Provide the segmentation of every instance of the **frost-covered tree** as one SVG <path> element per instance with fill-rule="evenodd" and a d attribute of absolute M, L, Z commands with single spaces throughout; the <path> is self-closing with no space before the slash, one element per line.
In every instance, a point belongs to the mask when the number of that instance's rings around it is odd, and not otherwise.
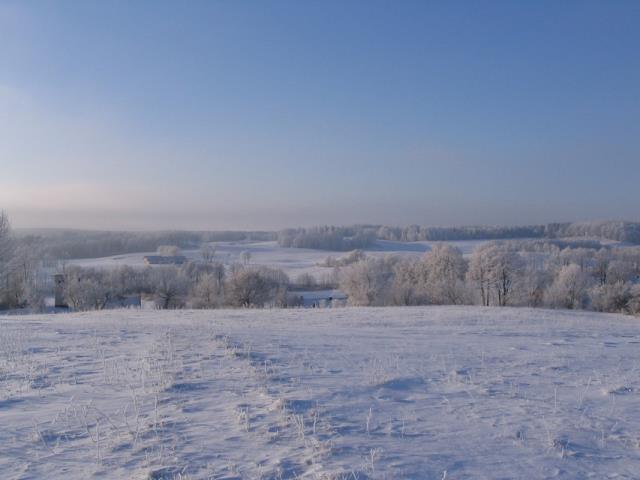
<path fill-rule="evenodd" d="M 428 278 L 427 272 L 424 261 L 417 262 L 410 260 L 403 260 L 396 263 L 393 269 L 392 303 L 396 305 L 423 305 L 429 303 L 429 298 L 427 290 Z"/>
<path fill-rule="evenodd" d="M 578 247 L 579 248 L 565 248 L 558 254 L 563 267 L 572 264 L 577 264 L 583 271 L 587 270 L 593 263 L 594 257 L 597 253 L 595 249 Z"/>
<path fill-rule="evenodd" d="M 9 273 L 11 260 L 13 255 L 14 246 L 9 219 L 5 212 L 0 210 L 0 307 L 9 303 L 7 297 L 10 296 L 10 277 Z"/>
<path fill-rule="evenodd" d="M 216 308 L 223 304 L 222 291 L 222 286 L 215 274 L 207 273 L 200 277 L 198 281 L 193 287 L 190 293 L 190 303 L 193 308 Z"/>
<path fill-rule="evenodd" d="M 555 307 L 572 309 L 583 308 L 587 302 L 587 291 L 592 284 L 592 280 L 588 274 L 581 270 L 579 266 L 575 264 L 571 264 L 561 268 L 556 278 L 549 288 L 547 294 L 550 304 Z"/>
<path fill-rule="evenodd" d="M 631 270 L 633 276 L 640 276 L 640 247 L 627 247 L 622 249 L 619 256 L 628 266 Z"/>
<path fill-rule="evenodd" d="M 4 282 L 5 286 L 5 298 L 8 304 L 13 307 L 22 307 L 31 306 L 29 299 L 34 300 L 34 296 L 36 292 L 42 293 L 43 287 L 43 273 L 40 268 L 41 256 L 39 245 L 33 241 L 33 237 L 26 237 L 19 240 L 14 240 L 11 257 L 7 265 L 7 277 Z M 40 301 L 34 306 L 37 310 L 40 308 Z"/>
<path fill-rule="evenodd" d="M 603 285 L 607 283 L 609 270 L 609 266 L 612 260 L 612 255 L 610 250 L 606 249 L 600 249 L 595 256 L 594 276 L 597 278 L 600 285 Z"/>
<path fill-rule="evenodd" d="M 391 258 L 372 258 L 368 257 L 363 260 L 356 263 L 344 269 L 341 274 L 340 285 L 341 290 L 347 295 L 349 304 L 358 306 L 381 305 L 388 304 L 389 297 L 392 293 L 393 271 L 395 260 Z"/>
<path fill-rule="evenodd" d="M 588 293 L 591 302 L 591 306 L 594 310 L 602 312 L 608 312 L 623 313 L 627 311 L 629 307 L 629 303 L 632 297 L 629 285 L 624 282 L 608 282 L 605 284 L 593 286 Z"/>
<path fill-rule="evenodd" d="M 263 307 L 269 303 L 275 305 L 281 305 L 282 301 L 286 306 L 286 288 L 288 281 L 287 276 L 282 272 L 278 270 L 265 268 L 256 269 L 250 268 L 237 268 L 232 271 L 226 284 L 225 295 L 226 300 L 230 305 L 238 307 Z"/>
<path fill-rule="evenodd" d="M 150 276 L 151 287 L 155 295 L 158 306 L 163 309 L 180 308 L 184 305 L 184 301 L 188 288 L 188 282 L 180 273 L 176 268 L 161 267 L 153 270 Z"/>
<path fill-rule="evenodd" d="M 463 281 L 467 268 L 467 264 L 460 250 L 447 244 L 438 244 L 430 252 L 426 254 L 424 261 L 427 274 L 427 291 L 431 302 L 438 304 L 459 304 L 464 303 L 465 297 L 465 286 Z"/>
<path fill-rule="evenodd" d="M 640 284 L 635 284 L 630 287 L 629 293 L 630 299 L 629 297 L 628 308 L 630 314 L 636 315 L 640 315 Z"/>
<path fill-rule="evenodd" d="M 526 262 L 525 266 L 521 273 L 520 278 L 517 282 L 519 286 L 520 301 L 517 303 L 531 307 L 539 307 L 543 305 L 545 292 L 553 277 L 548 268 L 538 268 L 534 263 Z"/>
<path fill-rule="evenodd" d="M 522 258 L 518 253 L 511 250 L 508 245 L 494 243 L 475 248 L 470 261 L 468 279 L 480 295 L 482 304 L 486 306 L 493 304 L 499 306 L 511 305 L 516 297 L 515 292 L 517 284 L 521 277 L 524 264 Z"/>
<path fill-rule="evenodd" d="M 498 306 L 505 306 L 511 303 L 518 280 L 522 272 L 523 264 L 522 260 L 519 254 L 499 246 L 495 246 L 489 253 L 490 258 L 491 276 L 492 283 Z"/>
<path fill-rule="evenodd" d="M 296 277 L 295 283 L 298 287 L 308 289 L 312 289 L 316 287 L 317 283 L 316 278 L 311 274 L 307 272 L 301 274 Z"/>
<path fill-rule="evenodd" d="M 214 277 L 222 289 L 225 280 L 226 272 L 225 267 L 223 263 L 218 261 L 214 261 L 207 267 L 207 272 L 214 276 Z"/>
<path fill-rule="evenodd" d="M 30 311 L 35 313 L 44 312 L 46 309 L 46 298 L 49 293 L 49 289 L 45 286 L 43 282 L 34 281 L 27 284 L 24 295 L 26 304 Z"/>
<path fill-rule="evenodd" d="M 71 308 L 78 311 L 89 310 L 103 310 L 111 297 L 111 292 L 104 279 L 103 273 L 90 269 L 83 269 L 79 267 L 70 267 L 65 270 L 64 289 L 64 296 L 67 303 Z"/>
<path fill-rule="evenodd" d="M 619 254 L 619 259 L 617 254 L 615 258 L 609 262 L 606 275 L 607 279 L 607 283 L 624 283 L 632 279 L 635 275 L 632 264 L 624 259 L 623 255 Z"/>
<path fill-rule="evenodd" d="M 123 265 L 109 270 L 104 281 L 108 283 L 111 290 L 113 299 L 123 299 L 128 295 L 151 291 L 150 285 L 151 283 L 150 278 L 153 271 L 151 268 L 143 269 L 137 269 L 127 265 Z"/>
<path fill-rule="evenodd" d="M 481 305 L 486 306 L 490 306 L 491 291 L 492 281 L 489 248 L 478 247 L 474 250 L 469 261 L 469 266 L 467 274 L 467 282 L 472 288 L 476 290 L 479 296 Z"/>

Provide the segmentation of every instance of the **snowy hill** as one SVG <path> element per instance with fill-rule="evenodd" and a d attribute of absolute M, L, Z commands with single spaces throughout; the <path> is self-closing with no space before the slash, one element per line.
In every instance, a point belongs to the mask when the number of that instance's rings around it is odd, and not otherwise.
<path fill-rule="evenodd" d="M 3 478 L 38 479 L 131 478 L 264 479 L 294 478 L 353 479 L 638 478 L 640 467 L 640 322 L 637 318 L 582 312 L 461 307 L 371 309 L 214 311 L 116 311 L 66 315 L 0 318 L 0 469 Z"/>

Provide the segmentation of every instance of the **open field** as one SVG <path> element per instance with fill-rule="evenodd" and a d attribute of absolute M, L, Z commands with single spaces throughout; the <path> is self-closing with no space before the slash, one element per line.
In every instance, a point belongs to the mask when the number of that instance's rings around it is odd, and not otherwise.
<path fill-rule="evenodd" d="M 234 263 L 243 263 L 242 252 L 250 253 L 250 264 L 280 269 L 295 279 L 299 274 L 310 273 L 320 280 L 330 275 L 333 269 L 322 265 L 328 257 L 341 258 L 350 252 L 281 247 L 276 241 L 240 241 L 236 242 L 212 242 L 211 245 L 215 247 L 215 259 L 227 265 Z M 509 239 L 482 240 L 434 241 L 421 241 L 409 242 L 377 240 L 370 247 L 362 249 L 368 257 L 379 257 L 390 255 L 411 258 L 419 258 L 439 244 L 447 244 L 457 248 L 468 258 L 477 247 L 496 241 L 508 241 Z M 155 251 L 123 254 L 99 258 L 72 259 L 64 262 L 69 265 L 76 265 L 82 267 L 107 268 L 125 265 L 143 268 L 145 255 L 157 255 Z M 183 255 L 189 260 L 197 262 L 202 261 L 200 249 L 182 250 Z M 608 240 L 590 239 L 604 246 L 624 248 L 634 245 Z M 586 239 L 567 238 L 566 241 L 583 241 Z M 519 239 L 516 241 L 526 241 L 526 239 Z"/>
<path fill-rule="evenodd" d="M 309 273 L 316 276 L 319 281 L 325 276 L 331 274 L 332 269 L 320 265 L 330 256 L 337 258 L 347 255 L 349 252 L 342 252 L 296 248 L 286 248 L 278 246 L 276 241 L 268 242 L 215 242 L 216 254 L 215 259 L 229 265 L 233 263 L 242 263 L 241 254 L 248 251 L 251 255 L 251 264 L 281 269 L 293 278 L 303 273 Z M 379 240 L 371 247 L 364 250 L 368 256 L 376 257 L 390 254 L 402 256 L 419 257 L 430 250 L 437 242 L 400 242 Z M 144 266 L 144 255 L 155 255 L 155 252 L 116 255 L 102 258 L 69 260 L 67 264 L 85 267 L 107 268 L 124 265 L 139 267 Z M 465 255 L 470 254 L 474 248 L 490 241 L 488 240 L 471 240 L 446 242 L 461 249 Z M 201 261 L 200 249 L 182 251 L 189 260 Z"/>
<path fill-rule="evenodd" d="M 360 479 L 637 478 L 640 470 L 639 322 L 637 318 L 582 312 L 461 307 L 371 309 L 215 311 L 114 311 L 83 314 L 2 318 L 0 324 L 0 468 L 3 478 L 209 478 L 218 479 L 339 478 Z"/>

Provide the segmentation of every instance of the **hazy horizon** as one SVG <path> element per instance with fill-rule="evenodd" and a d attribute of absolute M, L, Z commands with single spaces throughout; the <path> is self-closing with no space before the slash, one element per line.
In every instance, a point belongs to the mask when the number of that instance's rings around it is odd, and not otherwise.
<path fill-rule="evenodd" d="M 65 228 L 115 230 L 266 230 L 323 224 L 516 225 L 599 219 L 639 220 L 640 132 L 639 2 L 441 2 L 158 2 L 35 2 L 5 1 L 0 5 L 0 204 L 16 228 Z"/>

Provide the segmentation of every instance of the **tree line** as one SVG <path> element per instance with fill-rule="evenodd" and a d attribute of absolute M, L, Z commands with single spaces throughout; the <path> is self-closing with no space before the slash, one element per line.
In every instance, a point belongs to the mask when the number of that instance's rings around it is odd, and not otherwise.
<path fill-rule="evenodd" d="M 605 312 L 640 313 L 640 247 L 610 248 L 588 239 L 498 240 L 478 247 L 467 258 L 455 247 L 441 242 L 420 258 L 394 255 L 370 256 L 358 249 L 340 258 L 329 257 L 323 265 L 334 272 L 322 280 L 322 288 L 340 288 L 348 297 L 348 304 L 362 306 L 404 305 L 446 305 L 521 306 L 596 310 Z M 205 243 L 198 262 L 187 262 L 182 265 L 139 269 L 126 266 L 113 269 L 93 269 L 67 266 L 63 270 L 64 298 L 74 310 L 100 309 L 123 303 L 127 297 L 141 295 L 154 302 L 158 308 L 278 307 L 296 306 L 299 298 L 290 291 L 321 287 L 311 275 L 305 274 L 293 281 L 281 270 L 250 264 L 250 253 L 242 256 L 243 262 L 226 266 L 215 259 L 215 247 Z M 34 311 L 43 309 L 46 296 L 52 293 L 51 272 L 42 267 L 44 255 L 38 240 L 31 237 L 14 238 L 7 215 L 0 211 L 0 308 L 29 308 Z M 308 232 L 330 235 L 358 235 L 356 230 L 335 230 L 332 226 Z M 160 254 L 176 253 L 177 246 L 159 245 Z"/>
<path fill-rule="evenodd" d="M 599 221 L 597 222 L 551 223 L 544 225 L 514 226 L 477 226 L 439 227 L 412 225 L 405 227 L 358 225 L 347 227 L 328 226 L 282 230 L 278 234 L 278 244 L 282 247 L 305 248 L 340 251 L 368 248 L 377 240 L 397 241 L 401 242 L 517 239 L 556 239 L 569 238 L 574 241 L 579 238 L 588 239 L 593 242 L 597 239 L 611 240 L 636 244 L 640 244 L 640 223 L 617 221 Z"/>
<path fill-rule="evenodd" d="M 435 227 L 412 225 L 405 227 L 397 227 L 374 225 L 357 225 L 345 227 L 325 226 L 306 228 L 286 229 L 278 232 L 260 231 L 171 231 L 149 232 L 60 230 L 29 230 L 14 232 L 14 242 L 20 244 L 27 244 L 29 248 L 38 250 L 43 258 L 52 260 L 107 257 L 114 255 L 155 251 L 160 245 L 175 245 L 183 249 L 194 249 L 207 242 L 271 241 L 276 240 L 281 247 L 306 248 L 336 251 L 348 251 L 368 248 L 378 240 L 385 240 L 407 242 L 538 238 L 542 239 L 577 238 L 605 239 L 640 244 L 640 223 L 609 221 L 596 222 L 554 223 L 543 225 L 519 226 L 483 226 Z"/>
<path fill-rule="evenodd" d="M 113 306 L 123 305 L 126 299 L 132 295 L 141 296 L 154 303 L 155 307 L 161 309 L 180 309 L 184 308 L 209 309 L 228 307 L 244 308 L 285 307 L 294 305 L 293 298 L 288 296 L 289 279 L 285 273 L 280 270 L 261 266 L 251 266 L 240 264 L 234 264 L 227 268 L 220 262 L 213 261 L 209 263 L 188 262 L 178 267 L 172 266 L 138 269 L 127 266 L 123 266 L 112 269 L 100 269 L 73 267 L 65 268 L 63 294 L 70 308 L 77 311 L 88 310 L 98 310 Z"/>
<path fill-rule="evenodd" d="M 26 243 L 39 250 L 41 255 L 47 258 L 58 260 L 88 258 L 97 258 L 130 253 L 153 252 L 161 245 L 175 245 L 182 249 L 197 249 L 202 243 L 211 242 L 234 242 L 250 240 L 257 241 L 275 240 L 276 234 L 272 232 L 256 231 L 221 231 L 213 232 L 179 231 L 141 232 L 111 231 L 51 230 L 45 230 L 17 232 L 15 239 L 15 243 Z"/>
<path fill-rule="evenodd" d="M 376 229 L 358 226 L 350 227 L 323 226 L 319 227 L 290 229 L 280 231 L 277 238 L 279 246 L 287 248 L 301 248 L 316 249 L 338 251 L 348 251 L 365 248 L 371 246 L 376 239 Z"/>
<path fill-rule="evenodd" d="M 590 222 L 552 223 L 541 225 L 515 226 L 473 226 L 451 227 L 436 227 L 412 225 L 404 228 L 383 226 L 379 227 L 376 233 L 377 238 L 386 240 L 405 241 L 440 241 L 473 240 L 506 239 L 543 238 L 549 239 L 560 238 L 588 237 L 612 240 L 636 244 L 640 244 L 640 223 L 619 221 L 592 221 Z"/>
<path fill-rule="evenodd" d="M 640 247 L 618 248 L 569 248 L 561 249 L 552 243 L 509 241 L 488 243 L 475 249 L 469 258 L 465 258 L 460 250 L 448 244 L 438 244 L 421 259 L 408 259 L 397 256 L 388 256 L 380 258 L 366 257 L 342 270 L 340 278 L 340 287 L 348 296 L 349 304 L 363 306 L 402 305 L 463 305 L 543 307 L 573 309 L 589 309 L 604 312 L 640 314 Z"/>

